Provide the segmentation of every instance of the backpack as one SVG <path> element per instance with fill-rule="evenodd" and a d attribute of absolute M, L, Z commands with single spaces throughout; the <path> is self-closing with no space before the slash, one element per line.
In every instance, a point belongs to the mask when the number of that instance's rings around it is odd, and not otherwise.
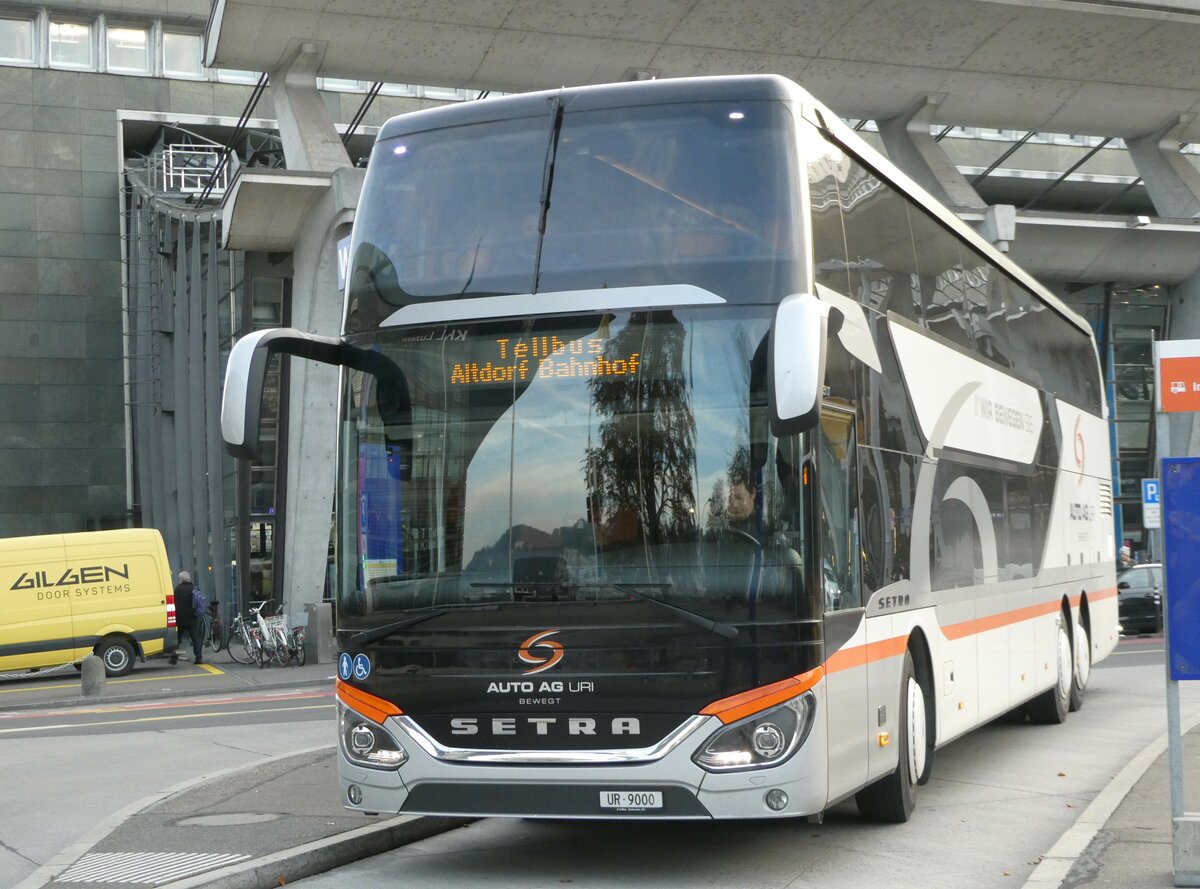
<path fill-rule="evenodd" d="M 192 596 L 192 605 L 194 613 L 197 617 L 206 615 L 209 609 L 209 601 L 207 596 L 198 587 L 193 589 Z"/>

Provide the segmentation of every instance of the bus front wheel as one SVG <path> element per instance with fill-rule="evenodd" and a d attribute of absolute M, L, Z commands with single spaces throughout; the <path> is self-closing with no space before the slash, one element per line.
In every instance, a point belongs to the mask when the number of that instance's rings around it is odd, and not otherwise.
<path fill-rule="evenodd" d="M 896 770 L 858 792 L 856 801 L 861 814 L 869 820 L 893 823 L 902 823 L 908 820 L 915 806 L 916 787 L 925 774 L 928 745 L 925 694 L 916 675 L 911 652 L 906 651 L 900 688 L 900 710 L 898 722 L 898 764 Z"/>

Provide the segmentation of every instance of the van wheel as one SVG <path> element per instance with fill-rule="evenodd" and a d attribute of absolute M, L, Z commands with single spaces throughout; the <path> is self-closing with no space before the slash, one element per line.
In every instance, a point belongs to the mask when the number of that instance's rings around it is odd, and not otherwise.
<path fill-rule="evenodd" d="M 107 676 L 113 677 L 125 676 L 133 670 L 133 649 L 127 641 L 118 638 L 104 639 L 98 644 L 95 650 L 96 655 L 102 660 Z"/>

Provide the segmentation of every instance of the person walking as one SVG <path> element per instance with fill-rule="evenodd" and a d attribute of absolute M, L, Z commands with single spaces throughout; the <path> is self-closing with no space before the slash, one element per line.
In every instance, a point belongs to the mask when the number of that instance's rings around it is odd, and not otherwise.
<path fill-rule="evenodd" d="M 178 575 L 178 583 L 174 590 L 174 597 L 176 612 L 176 622 L 179 642 L 181 646 L 185 633 L 190 637 L 196 665 L 203 663 L 202 654 L 201 621 L 195 611 L 193 600 L 194 587 L 189 571 L 180 571 Z M 178 661 L 178 652 L 171 654 L 169 662 L 175 665 Z"/>

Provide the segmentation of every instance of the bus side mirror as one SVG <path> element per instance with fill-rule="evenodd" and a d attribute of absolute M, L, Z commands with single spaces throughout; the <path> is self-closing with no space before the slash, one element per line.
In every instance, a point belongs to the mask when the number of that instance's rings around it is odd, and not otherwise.
<path fill-rule="evenodd" d="M 824 381 L 827 336 L 829 323 L 829 306 L 808 294 L 793 294 L 784 298 L 777 308 L 769 336 L 769 401 L 772 432 L 777 436 L 791 435 L 814 428 L 819 421 Z"/>
<path fill-rule="evenodd" d="M 221 414 L 221 429 L 227 452 L 236 457 L 257 458 L 259 448 L 261 405 L 267 366 L 270 356 L 277 352 L 297 355 L 330 364 L 340 364 L 341 342 L 335 338 L 321 337 L 290 328 L 279 328 L 251 332 L 236 341 L 229 356 L 226 373 Z"/>

